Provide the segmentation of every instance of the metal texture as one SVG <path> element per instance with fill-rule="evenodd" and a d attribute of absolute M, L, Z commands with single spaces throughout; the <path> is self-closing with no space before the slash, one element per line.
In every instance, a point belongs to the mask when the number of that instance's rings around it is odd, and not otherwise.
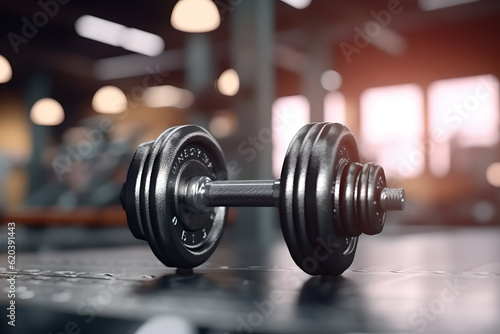
<path fill-rule="evenodd" d="M 288 149 L 282 171 L 281 179 L 236 181 L 218 180 L 218 173 L 222 172 L 223 154 L 214 139 L 203 129 L 197 126 L 176 127 L 166 131 L 155 141 L 140 146 L 132 161 L 127 180 L 121 195 L 132 232 L 138 238 L 148 240 L 156 256 L 166 264 L 177 263 L 179 268 L 190 268 L 203 263 L 205 251 L 198 251 L 216 241 L 218 234 L 211 239 L 210 234 L 214 219 L 224 219 L 226 206 L 247 207 L 279 207 L 283 234 L 297 265 L 311 275 L 339 275 L 347 269 L 353 260 L 359 235 L 363 233 L 371 235 L 382 232 L 386 210 L 401 210 L 404 203 L 404 193 L 399 189 L 387 189 L 383 168 L 373 163 L 360 164 L 356 143 L 352 134 L 345 126 L 337 123 L 313 123 L 303 127 L 293 139 Z M 167 234 L 168 228 L 175 230 L 171 235 L 177 236 L 184 248 L 175 247 L 169 252 L 167 257 L 177 256 L 186 247 L 195 256 L 188 259 L 184 253 L 176 261 L 166 257 L 162 250 L 172 248 L 169 238 L 153 239 Z M 318 253 L 318 249 L 325 244 L 331 245 L 330 256 L 320 261 L 311 261 Z M 216 224 L 215 231 L 219 233 L 219 228 Z"/>
<path fill-rule="evenodd" d="M 205 190 L 206 202 L 208 206 L 224 206 L 247 207 L 273 207 L 275 203 L 274 197 L 273 197 L 275 180 L 245 180 L 243 181 L 217 181 L 208 183 Z"/>
<path fill-rule="evenodd" d="M 403 188 L 384 188 L 381 193 L 380 198 L 381 205 L 382 209 L 386 211 L 391 210 L 403 210 L 405 205 L 405 196 Z"/>
<path fill-rule="evenodd" d="M 128 223 L 134 236 L 148 241 L 154 254 L 167 266 L 183 268 L 192 268 L 206 261 L 215 249 L 222 233 L 226 214 L 226 208 L 220 207 L 201 213 L 193 213 L 187 209 L 184 198 L 186 189 L 190 180 L 196 177 L 206 176 L 212 180 L 227 179 L 227 174 L 224 157 L 215 139 L 205 130 L 197 126 L 188 125 L 169 128 L 154 141 L 140 146 L 132 161 L 121 196 L 123 206 L 127 213 Z"/>
<path fill-rule="evenodd" d="M 335 202 L 333 188 L 339 184 L 337 177 L 338 170 L 342 165 L 341 160 L 346 154 L 346 140 L 352 140 L 354 144 L 349 146 L 356 150 L 350 154 L 358 154 L 354 140 L 347 129 L 340 124 L 322 123 L 305 125 L 297 134 L 292 141 L 287 152 L 281 175 L 280 210 L 280 217 L 283 234 L 295 263 L 306 272 L 313 275 L 338 275 L 348 268 L 354 257 L 356 241 L 339 234 L 336 226 L 338 222 L 334 207 L 340 203 L 340 198 Z M 323 244 L 329 244 L 329 256 L 317 257 Z"/>

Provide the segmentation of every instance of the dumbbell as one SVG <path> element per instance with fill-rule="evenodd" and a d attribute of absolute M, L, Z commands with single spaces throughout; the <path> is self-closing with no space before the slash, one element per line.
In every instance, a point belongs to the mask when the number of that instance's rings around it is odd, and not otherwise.
<path fill-rule="evenodd" d="M 400 188 L 387 188 L 383 168 L 374 163 L 360 164 L 356 141 L 347 127 L 337 123 L 312 123 L 301 128 L 292 140 L 287 151 L 280 178 L 273 180 L 249 181 L 229 181 L 224 156 L 219 145 L 209 132 L 196 125 L 177 126 L 166 130 L 156 140 L 141 144 L 134 155 L 120 196 L 130 230 L 136 238 L 146 240 L 157 258 L 169 267 L 192 268 L 200 265 L 208 259 L 219 243 L 226 220 L 227 207 L 279 207 L 281 226 L 284 238 L 294 262 L 303 270 L 312 275 L 340 275 L 349 267 L 354 258 L 358 237 L 362 233 L 372 235 L 380 233 L 384 225 L 386 211 L 404 209 L 404 190 Z"/>

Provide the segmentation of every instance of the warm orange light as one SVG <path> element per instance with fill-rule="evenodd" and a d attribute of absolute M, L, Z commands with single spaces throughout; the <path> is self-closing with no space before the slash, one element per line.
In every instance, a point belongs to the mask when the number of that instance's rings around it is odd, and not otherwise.
<path fill-rule="evenodd" d="M 486 177 L 489 184 L 496 187 L 500 187 L 500 162 L 495 162 L 490 165 L 487 169 L 486 173 Z"/>
<path fill-rule="evenodd" d="M 215 113 L 215 114 L 209 123 L 209 129 L 212 134 L 217 138 L 224 138 L 228 137 L 234 133 L 235 133 L 238 127 L 238 122 L 237 118 L 233 112 L 227 111 L 220 111 Z"/>
<path fill-rule="evenodd" d="M 208 32 L 214 30 L 220 26 L 220 15 L 217 7 L 213 1 L 209 0 L 179 0 L 174 7 L 171 16 L 171 25 L 176 29 L 185 32 L 195 33 Z"/>
<path fill-rule="evenodd" d="M 30 117 L 33 123 L 44 126 L 53 126 L 58 125 L 62 123 L 64 119 L 64 111 L 61 105 L 55 100 L 51 98 L 42 98 L 35 103 L 32 107 L 30 113 Z"/>
<path fill-rule="evenodd" d="M 173 108 L 185 109 L 189 108 L 194 102 L 194 96 L 192 92 L 188 90 L 180 88 L 170 85 L 159 86 L 151 87 L 147 89 L 144 95 L 144 99 L 145 103 L 148 107 L 154 108 L 175 107 Z"/>
<path fill-rule="evenodd" d="M 0 55 L 0 83 L 5 83 L 11 80 L 12 76 L 12 70 L 11 66 L 9 62 L 4 56 Z"/>
<path fill-rule="evenodd" d="M 127 99 L 123 91 L 117 87 L 113 86 L 104 86 L 99 89 L 94 95 L 92 101 L 92 106 L 95 111 L 100 113 L 107 114 L 116 114 L 124 112 L 127 108 Z"/>
<path fill-rule="evenodd" d="M 222 73 L 217 81 L 217 88 L 220 93 L 227 96 L 235 96 L 238 92 L 240 87 L 240 83 L 238 73 L 233 69 L 228 69 Z"/>

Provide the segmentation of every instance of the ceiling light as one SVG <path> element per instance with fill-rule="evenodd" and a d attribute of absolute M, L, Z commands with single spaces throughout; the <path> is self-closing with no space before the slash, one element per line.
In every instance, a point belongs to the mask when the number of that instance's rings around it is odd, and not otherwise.
<path fill-rule="evenodd" d="M 12 70 L 11 66 L 9 62 L 4 56 L 0 55 L 0 83 L 5 83 L 9 81 L 12 77 Z"/>
<path fill-rule="evenodd" d="M 89 15 L 84 15 L 75 21 L 75 30 L 80 36 L 107 44 L 123 48 L 130 51 L 150 56 L 156 56 L 162 53 L 164 49 L 164 43 L 162 38 L 154 34 L 133 28 L 126 27 L 120 24 Z"/>
<path fill-rule="evenodd" d="M 194 101 L 194 97 L 193 93 L 188 90 L 179 88 L 169 85 L 162 86 L 157 86 L 148 88 L 145 92 L 144 98 L 145 104 L 149 107 L 153 108 L 172 107 L 182 109 L 188 108 L 192 105 Z"/>
<path fill-rule="evenodd" d="M 487 180 L 489 184 L 496 187 L 500 187 L 500 162 L 494 162 L 487 168 L 486 175 Z"/>
<path fill-rule="evenodd" d="M 312 0 L 282 0 L 282 2 L 286 3 L 291 6 L 297 9 L 303 9 L 309 6 Z"/>
<path fill-rule="evenodd" d="M 220 15 L 217 7 L 213 1 L 209 0 L 179 0 L 174 7 L 171 16 L 171 25 L 176 29 L 180 31 L 194 33 L 199 33 L 212 31 L 219 27 L 220 23 Z"/>
<path fill-rule="evenodd" d="M 62 123 L 64 119 L 64 111 L 61 105 L 55 100 L 51 98 L 42 98 L 35 103 L 31 108 L 30 117 L 33 123 L 38 125 L 47 126 L 53 126 L 58 125 Z"/>
<path fill-rule="evenodd" d="M 322 87 L 326 90 L 329 91 L 333 91 L 337 90 L 341 87 L 342 83 L 342 79 L 341 75 L 337 72 L 333 70 L 327 70 L 322 74 L 320 79 Z"/>
<path fill-rule="evenodd" d="M 220 93 L 227 96 L 233 96 L 237 94 L 239 90 L 240 86 L 239 77 L 237 73 L 234 69 L 228 69 L 222 73 L 217 81 L 217 88 Z"/>
<path fill-rule="evenodd" d="M 100 113 L 109 114 L 116 114 L 124 112 L 127 108 L 127 99 L 123 91 L 117 87 L 113 86 L 104 86 L 97 90 L 93 97 L 92 102 L 92 106 L 95 111 Z"/>
<path fill-rule="evenodd" d="M 443 8 L 474 2 L 478 0 L 419 0 L 418 3 L 421 9 L 427 11 L 429 11 Z"/>
<path fill-rule="evenodd" d="M 396 32 L 390 29 L 382 28 L 375 38 L 371 39 L 371 44 L 381 50 L 391 55 L 395 56 L 402 55 L 406 51 L 407 47 L 407 41 L 403 36 Z"/>

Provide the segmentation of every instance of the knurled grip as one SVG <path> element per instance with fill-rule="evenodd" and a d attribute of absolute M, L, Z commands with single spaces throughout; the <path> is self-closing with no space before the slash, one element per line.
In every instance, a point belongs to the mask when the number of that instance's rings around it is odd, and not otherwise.
<path fill-rule="evenodd" d="M 271 207 L 275 206 L 275 199 L 274 197 L 276 193 L 274 190 L 276 181 L 271 180 L 265 180 L 261 181 L 216 181 L 210 182 L 205 185 L 204 200 L 207 206 L 226 206 L 249 207 Z"/>

